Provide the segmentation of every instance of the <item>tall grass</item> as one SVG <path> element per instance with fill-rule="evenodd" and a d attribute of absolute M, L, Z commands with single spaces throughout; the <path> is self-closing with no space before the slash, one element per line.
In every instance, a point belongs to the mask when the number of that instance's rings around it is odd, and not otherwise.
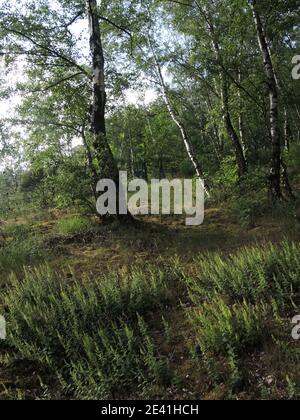
<path fill-rule="evenodd" d="M 286 375 L 290 375 L 290 368 L 299 358 L 300 354 L 289 344 L 291 332 L 290 320 L 294 314 L 300 312 L 300 245 L 286 242 L 279 246 L 270 245 L 260 246 L 245 249 L 234 255 L 225 256 L 218 254 L 208 254 L 199 258 L 196 263 L 195 270 L 196 274 L 192 276 L 183 274 L 184 281 L 187 286 L 189 297 L 192 303 L 192 308 L 186 309 L 194 334 L 193 352 L 202 362 L 213 380 L 220 380 L 218 373 L 224 369 L 228 371 L 225 377 L 234 383 L 241 383 L 241 375 L 240 370 L 243 365 L 243 359 L 254 351 L 259 351 L 264 348 L 272 348 L 273 353 L 270 358 L 281 360 L 280 370 L 277 375 L 287 371 Z"/>
<path fill-rule="evenodd" d="M 261 300 L 269 302 L 271 298 L 276 300 L 281 309 L 294 308 L 295 304 L 300 303 L 299 297 L 300 287 L 300 245 L 292 243 L 285 242 L 281 245 L 277 246 L 270 244 L 245 249 L 236 254 L 225 256 L 221 254 L 213 254 L 201 256 L 196 263 L 196 270 L 197 274 L 191 278 L 187 278 L 187 283 L 190 297 L 194 304 L 199 305 L 204 301 L 210 301 L 217 296 L 222 296 L 229 300 L 229 304 L 236 303 L 240 303 L 245 300 L 253 304 Z"/>
<path fill-rule="evenodd" d="M 71 216 L 73 217 L 66 218 L 59 221 L 57 225 L 57 230 L 59 234 L 64 235 L 73 235 L 87 233 L 95 231 L 96 227 L 95 223 L 94 223 L 89 219 L 85 217 L 79 216 Z"/>
<path fill-rule="evenodd" d="M 6 274 L 12 271 L 18 271 L 22 269 L 24 265 L 29 265 L 43 258 L 46 254 L 42 239 L 37 234 L 32 227 L 23 225 L 9 225 L 2 227 L 0 241 L 1 239 L 0 250 L 0 273 Z"/>
<path fill-rule="evenodd" d="M 99 398 L 112 397 L 116 394 L 125 395 L 139 384 L 141 388 L 146 384 L 158 383 L 166 378 L 167 367 L 165 359 L 161 357 L 149 332 L 147 326 L 157 311 L 169 302 L 171 298 L 166 275 L 158 271 L 147 270 L 143 273 L 137 270 L 127 277 L 111 276 L 105 278 L 79 281 L 74 277 L 70 282 L 63 274 L 58 274 L 44 266 L 33 271 L 27 271 L 24 279 L 21 283 L 13 276 L 10 289 L 3 300 L 9 309 L 8 324 L 9 342 L 18 352 L 22 358 L 37 360 L 54 372 L 65 393 L 84 398 Z"/>
<path fill-rule="evenodd" d="M 178 341 L 177 320 L 182 316 L 188 319 L 186 335 L 189 342 L 182 342 L 181 355 L 190 345 L 194 358 L 197 375 L 205 374 L 213 385 L 224 383 L 228 386 L 228 396 L 233 396 L 244 387 L 256 386 L 255 393 L 292 396 L 299 396 L 299 374 L 295 367 L 300 361 L 300 348 L 291 344 L 291 318 L 300 312 L 300 245 L 285 242 L 277 246 L 269 244 L 245 249 L 233 255 L 208 254 L 197 257 L 191 270 L 177 261 L 174 267 L 164 266 L 161 270 L 147 266 L 128 275 L 111 274 L 97 279 L 83 278 L 79 279 L 73 274 L 58 273 L 45 266 L 32 270 L 27 270 L 22 281 L 13 276 L 9 287 L 3 298 L 3 305 L 8 311 L 8 325 L 9 343 L 21 358 L 35 360 L 48 368 L 56 378 L 60 395 L 81 398 L 120 398 L 145 396 L 146 390 L 159 386 L 166 388 L 171 381 L 173 361 L 169 355 L 170 343 L 166 344 L 172 335 Z M 254 386 L 247 376 L 247 366 L 254 366 L 253 357 L 258 354 L 267 355 L 269 367 L 274 363 L 274 373 L 285 390 L 280 389 L 277 394 L 258 381 Z M 177 314 L 174 321 L 169 314 Z"/>

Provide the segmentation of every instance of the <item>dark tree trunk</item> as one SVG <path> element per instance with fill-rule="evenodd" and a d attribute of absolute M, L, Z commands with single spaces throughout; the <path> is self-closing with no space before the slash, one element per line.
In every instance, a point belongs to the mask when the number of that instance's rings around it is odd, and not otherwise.
<path fill-rule="evenodd" d="M 281 183 L 281 167 L 282 163 L 281 156 L 281 145 L 279 121 L 279 105 L 277 81 L 273 65 L 269 47 L 267 43 L 264 26 L 257 8 L 257 0 L 248 0 L 252 9 L 254 19 L 260 48 L 262 54 L 268 86 L 269 94 L 270 108 L 269 115 L 271 132 L 272 150 L 271 167 L 269 179 L 269 190 L 270 198 L 273 203 L 282 198 Z"/>
<path fill-rule="evenodd" d="M 243 149 L 243 153 L 246 160 L 248 164 L 247 155 L 247 148 L 245 139 L 244 122 L 243 102 L 242 101 L 241 91 L 242 90 L 238 89 L 238 94 L 239 106 L 240 108 L 238 120 L 239 128 L 239 133 L 241 145 Z M 238 74 L 238 81 L 241 86 L 242 84 L 242 80 L 241 69 L 239 69 Z"/>
<path fill-rule="evenodd" d="M 159 177 L 162 179 L 166 178 L 165 170 L 164 169 L 164 164 L 163 159 L 160 159 L 159 162 Z"/>
<path fill-rule="evenodd" d="M 219 75 L 220 73 L 221 89 L 221 94 L 223 109 L 223 117 L 226 131 L 229 138 L 233 146 L 238 170 L 238 176 L 241 177 L 247 173 L 248 169 L 247 161 L 245 156 L 245 152 L 238 135 L 233 125 L 230 112 L 229 101 L 229 90 L 227 77 L 222 60 L 220 52 L 220 47 L 215 37 L 214 28 L 211 24 L 209 26 L 212 39 L 212 42 L 216 57 L 217 62 L 220 68 Z"/>
<path fill-rule="evenodd" d="M 97 6 L 97 0 L 87 0 L 88 15 L 89 19 L 90 43 L 90 49 L 92 57 L 93 75 L 92 102 L 90 113 L 91 127 L 91 132 L 93 136 L 93 143 L 94 155 L 99 165 L 99 180 L 106 178 L 113 180 L 117 187 L 117 213 L 119 208 L 119 171 L 108 141 L 106 134 L 105 114 L 106 104 L 106 99 L 104 59 L 102 44 L 100 27 Z M 123 220 L 131 220 L 132 216 L 128 213 L 128 215 L 121 215 L 117 214 L 118 219 Z"/>
<path fill-rule="evenodd" d="M 226 80 L 223 80 L 222 96 L 223 102 L 223 107 L 225 127 L 228 135 L 231 140 L 232 144 L 234 148 L 237 165 L 238 169 L 238 174 L 240 178 L 247 173 L 248 167 L 243 147 L 241 143 L 238 135 L 233 126 L 229 109 L 228 85 Z"/>
<path fill-rule="evenodd" d="M 93 81 L 92 102 L 90 115 L 91 119 L 91 131 L 93 135 L 93 145 L 94 151 L 100 166 L 100 177 L 110 177 L 115 180 L 118 172 L 118 169 L 112 154 L 106 135 L 105 113 L 106 101 L 105 79 L 104 70 L 104 59 L 99 21 L 97 10 L 97 0 L 88 0 L 89 25 L 90 33 L 90 48 L 92 56 L 93 74 Z"/>
<path fill-rule="evenodd" d="M 284 113 L 284 146 L 286 151 L 289 152 L 290 150 L 290 145 L 292 134 L 291 129 L 289 124 L 287 108 L 285 106 Z"/>
<path fill-rule="evenodd" d="M 295 200 L 296 197 L 295 196 L 293 193 L 293 191 L 291 185 L 289 181 L 288 173 L 286 164 L 284 162 L 282 158 L 281 162 L 282 172 L 282 178 L 283 186 L 288 198 L 292 200 Z"/>

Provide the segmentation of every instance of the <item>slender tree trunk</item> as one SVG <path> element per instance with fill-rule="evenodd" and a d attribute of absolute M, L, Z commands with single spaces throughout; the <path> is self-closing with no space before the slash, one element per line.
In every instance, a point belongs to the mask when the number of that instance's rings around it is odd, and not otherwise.
<path fill-rule="evenodd" d="M 151 49 L 157 72 L 160 84 L 163 97 L 165 103 L 169 113 L 172 119 L 179 129 L 186 150 L 189 158 L 195 170 L 196 175 L 200 180 L 204 180 L 204 174 L 200 164 L 194 151 L 194 149 L 184 124 L 182 123 L 178 114 L 176 110 L 173 106 L 170 100 L 168 95 L 168 91 L 163 77 L 161 67 L 151 41 L 150 36 L 148 36 L 148 41 L 150 49 Z M 207 184 L 204 185 L 206 194 L 210 197 Z"/>
<path fill-rule="evenodd" d="M 232 143 L 234 149 L 238 171 L 238 176 L 241 177 L 247 173 L 248 169 L 247 161 L 245 155 L 244 149 L 242 145 L 238 135 L 233 125 L 230 112 L 229 101 L 229 94 L 228 79 L 225 71 L 220 52 L 220 46 L 215 38 L 214 27 L 209 23 L 209 28 L 212 40 L 212 43 L 218 64 L 220 68 L 221 94 L 223 109 L 223 117 L 226 131 Z"/>
<path fill-rule="evenodd" d="M 108 141 L 106 133 L 105 115 L 106 103 L 106 98 L 104 58 L 99 20 L 97 6 L 97 0 L 87 0 L 87 6 L 89 21 L 90 43 L 90 49 L 92 57 L 93 75 L 92 102 L 90 113 L 91 127 L 91 132 L 93 136 L 93 143 L 94 155 L 99 165 L 99 180 L 105 178 L 111 179 L 115 182 L 117 189 L 117 213 L 119 208 L 119 171 Z M 128 216 L 116 214 L 119 220 L 131 220 L 131 216 L 128 212 Z"/>
<path fill-rule="evenodd" d="M 131 131 L 130 129 L 129 138 L 129 155 L 130 153 L 129 159 L 129 163 L 130 173 L 133 178 L 135 177 L 135 158 L 134 154 L 132 138 Z"/>
<path fill-rule="evenodd" d="M 145 159 L 143 162 L 143 173 L 144 179 L 148 182 L 149 179 L 148 174 L 148 167 L 147 162 Z"/>
<path fill-rule="evenodd" d="M 225 70 L 219 43 L 216 35 L 212 17 L 210 13 L 206 8 L 201 6 L 200 2 L 196 0 L 195 3 L 200 13 L 205 20 L 207 24 L 207 28 L 210 34 L 213 48 L 219 68 L 219 73 L 221 84 L 221 94 L 223 109 L 223 117 L 226 131 L 232 143 L 234 150 L 238 169 L 238 173 L 239 177 L 243 176 L 248 171 L 248 167 L 246 157 L 238 135 L 234 128 L 231 117 L 229 105 L 229 95 L 228 78 Z"/>
<path fill-rule="evenodd" d="M 239 178 L 246 174 L 248 169 L 243 147 L 241 143 L 238 135 L 234 128 L 229 110 L 228 86 L 226 80 L 223 83 L 222 93 L 223 107 L 225 127 L 228 135 L 233 145 L 235 153 L 236 160 L 237 162 L 238 172 Z"/>
<path fill-rule="evenodd" d="M 290 185 L 288 174 L 287 167 L 283 159 L 281 159 L 282 175 L 282 180 L 284 189 L 287 195 L 291 200 L 295 200 L 295 196 L 292 189 L 291 184 Z"/>
<path fill-rule="evenodd" d="M 104 59 L 98 14 L 97 9 L 97 0 L 87 0 L 89 19 L 90 41 L 90 48 L 92 56 L 93 74 L 93 80 L 92 103 L 90 112 L 91 122 L 91 131 L 93 135 L 93 147 L 100 166 L 101 176 L 104 177 L 111 177 L 115 179 L 117 171 L 117 167 L 107 140 L 106 133 L 105 115 L 106 99 L 104 64 Z"/>
<path fill-rule="evenodd" d="M 287 152 L 291 151 L 290 150 L 291 131 L 289 123 L 288 116 L 287 108 L 285 106 L 284 111 L 284 147 Z"/>
<path fill-rule="evenodd" d="M 282 162 L 281 157 L 281 145 L 279 121 L 279 107 L 278 90 L 276 77 L 269 48 L 267 42 L 263 23 L 257 8 L 257 0 L 249 0 L 250 5 L 252 10 L 257 32 L 258 40 L 263 59 L 263 61 L 267 78 L 269 93 L 270 109 L 269 113 L 271 132 L 272 150 L 271 167 L 269 179 L 269 190 L 270 198 L 273 203 L 282 198 L 281 183 L 281 166 Z"/>
<path fill-rule="evenodd" d="M 85 150 L 86 154 L 87 164 L 89 170 L 92 178 L 91 189 L 92 192 L 95 199 L 97 200 L 97 196 L 96 187 L 98 180 L 98 175 L 93 161 L 93 157 L 92 152 L 87 140 L 85 133 L 85 127 L 82 127 L 82 133 L 81 135 Z"/>
<path fill-rule="evenodd" d="M 224 146 L 222 137 L 219 128 L 219 127 L 214 121 L 212 128 L 213 132 L 212 137 L 212 143 L 218 162 L 221 163 L 222 159 L 222 154 Z M 209 96 L 207 97 L 206 103 L 208 111 L 208 112 L 212 112 L 212 105 Z"/>
<path fill-rule="evenodd" d="M 241 90 L 239 89 L 238 88 L 238 92 L 239 106 L 240 108 L 238 120 L 239 126 L 239 130 L 240 140 L 243 150 L 246 161 L 247 161 L 247 148 L 245 140 L 244 123 L 243 103 L 242 102 Z M 240 85 L 242 84 L 241 69 L 239 69 L 238 74 L 238 81 Z"/>

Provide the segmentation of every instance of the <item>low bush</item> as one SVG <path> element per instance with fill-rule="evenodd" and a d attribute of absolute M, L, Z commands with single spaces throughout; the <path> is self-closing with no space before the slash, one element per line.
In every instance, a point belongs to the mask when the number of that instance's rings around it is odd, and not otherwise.
<path fill-rule="evenodd" d="M 270 211 L 267 196 L 267 182 L 265 174 L 257 172 L 250 175 L 246 175 L 238 181 L 232 189 L 227 202 L 227 213 L 234 220 L 243 226 L 249 228 L 255 227 L 258 219 L 265 214 Z"/>

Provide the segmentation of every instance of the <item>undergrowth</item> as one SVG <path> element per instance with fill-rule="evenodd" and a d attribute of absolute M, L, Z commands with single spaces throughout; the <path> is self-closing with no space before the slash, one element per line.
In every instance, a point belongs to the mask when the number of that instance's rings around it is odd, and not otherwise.
<path fill-rule="evenodd" d="M 168 373 L 167 359 L 161 355 L 149 331 L 148 325 L 157 311 L 161 310 L 172 301 L 167 274 L 156 270 L 136 271 L 129 276 L 111 276 L 99 279 L 69 280 L 63 275 L 56 273 L 44 266 L 33 271 L 27 271 L 24 279 L 21 283 L 13 276 L 10 289 L 4 298 L 5 304 L 9 309 L 8 320 L 9 342 L 22 358 L 38 361 L 54 372 L 63 393 L 74 395 L 79 398 L 107 398 L 134 392 L 142 393 L 153 384 L 161 384 L 169 380 Z"/>
<path fill-rule="evenodd" d="M 0 245 L 0 273 L 3 275 L 12 272 L 10 271 L 18 272 L 23 269 L 23 267 L 37 262 L 45 257 L 46 251 L 42 239 L 31 226 L 23 225 L 6 225 L 1 228 Z"/>
<path fill-rule="evenodd" d="M 7 310 L 8 332 L 8 344 L 18 358 L 38 362 L 50 371 L 56 382 L 56 391 L 61 396 L 89 399 L 98 398 L 154 397 L 160 388 L 165 393 L 170 385 L 181 381 L 170 350 L 173 338 L 178 347 L 178 339 L 182 340 L 183 332 L 178 332 L 178 319 L 187 319 L 186 341 L 181 343 L 181 355 L 189 348 L 190 358 L 186 361 L 193 366 L 192 375 L 200 394 L 222 388 L 222 398 L 242 398 L 295 399 L 300 397 L 300 382 L 299 371 L 300 353 L 298 343 L 291 338 L 291 319 L 300 312 L 300 244 L 285 242 L 277 246 L 268 244 L 246 248 L 234 254 L 208 253 L 196 258 L 189 268 L 178 260 L 171 266 L 166 264 L 160 269 L 147 266 L 127 274 L 112 274 L 98 278 L 78 278 L 72 273 L 58 273 L 44 265 L 34 270 L 27 269 L 23 281 L 12 275 L 2 306 Z M 174 321 L 170 315 L 176 314 Z"/>
<path fill-rule="evenodd" d="M 194 270 L 196 275 L 183 275 L 193 307 L 186 310 L 194 332 L 195 341 L 192 346 L 193 355 L 204 364 L 214 384 L 225 381 L 230 390 L 246 386 L 242 371 L 245 360 L 255 351 L 273 348 L 270 356 L 281 360 L 277 374 L 286 372 L 286 377 L 295 382 L 294 394 L 300 396 L 300 388 L 299 377 L 296 370 L 291 372 L 291 366 L 299 363 L 300 349 L 291 344 L 291 318 L 300 311 L 300 245 L 286 242 L 279 246 L 269 245 L 248 248 L 234 255 L 211 254 L 202 256 L 198 259 Z"/>

